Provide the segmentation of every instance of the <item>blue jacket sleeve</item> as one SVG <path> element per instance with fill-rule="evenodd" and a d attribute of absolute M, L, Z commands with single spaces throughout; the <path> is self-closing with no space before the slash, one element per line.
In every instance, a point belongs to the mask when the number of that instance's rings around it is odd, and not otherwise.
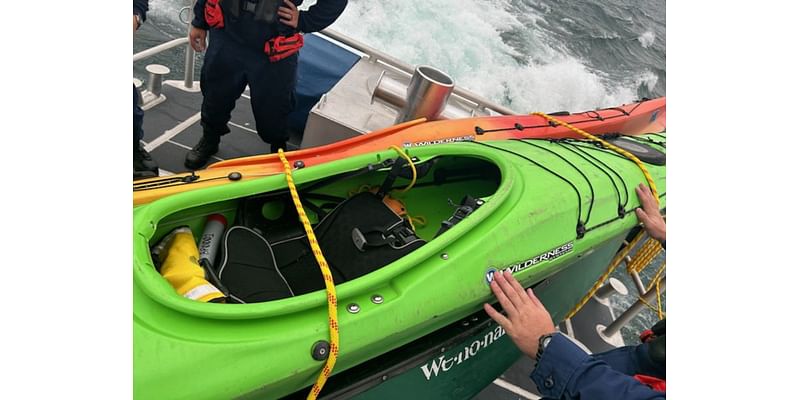
<path fill-rule="evenodd" d="M 557 333 L 552 338 L 530 376 L 543 396 L 561 399 L 586 399 L 601 400 L 605 399 L 624 400 L 639 400 L 666 399 L 665 394 L 654 390 L 631 377 L 613 369 L 603 361 L 596 360 L 571 341 L 562 335 Z"/>
<path fill-rule="evenodd" d="M 146 14 L 149 8 L 148 5 L 148 0 L 133 0 L 133 15 L 139 15 L 143 24 L 146 19 Z"/>
<path fill-rule="evenodd" d="M 324 29 L 333 23 L 341 14 L 344 10 L 347 4 L 347 0 L 319 0 L 316 4 L 310 7 L 308 11 L 301 11 L 299 15 L 298 29 L 303 33 L 316 32 Z"/>
<path fill-rule="evenodd" d="M 194 27 L 206 30 L 210 29 L 210 27 L 205 20 L 205 14 L 204 10 L 206 2 L 206 0 L 196 0 L 194 7 L 194 17 L 191 23 Z"/>

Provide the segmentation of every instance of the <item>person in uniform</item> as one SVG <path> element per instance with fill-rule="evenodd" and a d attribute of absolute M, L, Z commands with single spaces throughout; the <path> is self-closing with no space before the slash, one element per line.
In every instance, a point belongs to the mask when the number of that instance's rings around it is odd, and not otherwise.
<path fill-rule="evenodd" d="M 192 47 L 199 52 L 206 51 L 200 80 L 203 97 L 201 111 L 202 139 L 186 154 L 185 165 L 190 170 L 201 169 L 218 150 L 221 137 L 231 131 L 227 126 L 236 103 L 246 86 L 250 86 L 250 98 L 258 135 L 264 142 L 269 143 L 271 152 L 284 148 L 288 139 L 287 118 L 295 103 L 294 93 L 299 50 L 303 44 L 303 34 L 322 30 L 334 22 L 345 9 L 348 0 L 320 0 L 306 11 L 296 9 L 303 0 L 197 0 L 194 10 L 195 14 L 189 36 Z M 206 50 L 206 36 L 209 31 L 209 44 Z"/>
<path fill-rule="evenodd" d="M 139 104 L 140 95 L 134 84 L 133 89 L 133 160 L 134 180 L 138 177 L 157 176 L 158 172 L 158 166 L 147 151 L 142 147 L 141 140 L 143 137 L 143 121 L 144 113 Z M 133 31 L 134 33 L 139 29 L 146 19 L 146 14 L 148 10 L 148 0 L 133 0 Z"/>

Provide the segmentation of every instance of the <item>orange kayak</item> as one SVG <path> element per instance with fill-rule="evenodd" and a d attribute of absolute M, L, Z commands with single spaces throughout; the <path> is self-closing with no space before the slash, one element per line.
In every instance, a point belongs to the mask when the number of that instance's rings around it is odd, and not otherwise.
<path fill-rule="evenodd" d="M 307 167 L 359 154 L 386 149 L 392 146 L 405 147 L 414 147 L 461 141 L 482 141 L 506 139 L 559 139 L 563 138 L 582 139 L 579 135 L 563 126 L 552 124 L 542 117 L 534 115 L 502 115 L 427 122 L 423 119 L 411 121 L 327 145 L 303 149 L 286 153 L 288 161 L 296 167 Z M 199 188 L 229 184 L 284 172 L 283 167 L 276 153 L 220 161 L 198 171 L 135 181 L 133 185 L 134 206 L 148 203 L 165 196 Z M 623 105 L 616 107 L 570 114 L 550 114 L 556 118 L 573 126 L 596 135 L 615 133 L 627 135 L 635 135 L 664 131 L 666 127 L 666 96 Z"/>

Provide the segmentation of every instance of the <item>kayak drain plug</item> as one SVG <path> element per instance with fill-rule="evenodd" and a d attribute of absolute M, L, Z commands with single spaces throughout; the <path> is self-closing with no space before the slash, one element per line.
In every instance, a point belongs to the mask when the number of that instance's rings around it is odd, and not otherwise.
<path fill-rule="evenodd" d="M 330 349 L 330 344 L 326 341 L 322 340 L 315 343 L 312 348 L 312 357 L 314 360 L 321 361 L 327 359 Z"/>

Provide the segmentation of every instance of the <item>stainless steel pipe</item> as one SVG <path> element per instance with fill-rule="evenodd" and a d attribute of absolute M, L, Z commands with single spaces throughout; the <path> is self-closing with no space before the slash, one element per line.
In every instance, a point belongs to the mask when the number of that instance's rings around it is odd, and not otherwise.
<path fill-rule="evenodd" d="M 429 66 L 418 66 L 415 70 L 406 92 L 406 102 L 405 107 L 401 110 L 396 122 L 398 123 L 412 120 L 424 117 L 429 121 L 437 120 L 444 109 L 455 85 L 453 79 L 443 72 Z"/>

